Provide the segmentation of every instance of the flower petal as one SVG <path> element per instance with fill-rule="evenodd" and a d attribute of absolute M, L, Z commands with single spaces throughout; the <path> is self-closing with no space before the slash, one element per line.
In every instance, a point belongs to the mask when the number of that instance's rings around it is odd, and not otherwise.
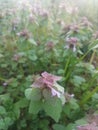
<path fill-rule="evenodd" d="M 57 91 L 53 88 L 51 88 L 52 97 L 53 96 L 58 96 L 56 97 L 60 98 L 60 92 Z"/>

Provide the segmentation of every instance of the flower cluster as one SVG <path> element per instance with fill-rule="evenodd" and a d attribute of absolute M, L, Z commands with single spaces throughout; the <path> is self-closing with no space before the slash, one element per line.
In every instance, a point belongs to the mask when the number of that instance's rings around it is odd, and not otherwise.
<path fill-rule="evenodd" d="M 95 39 L 98 39 L 98 31 L 96 31 L 93 35 L 94 40 Z"/>
<path fill-rule="evenodd" d="M 77 130 L 98 130 L 98 127 L 97 127 L 95 122 L 91 123 L 93 124 L 88 124 L 84 126 L 80 126 L 76 127 L 79 129 Z"/>
<path fill-rule="evenodd" d="M 56 96 L 62 100 L 61 97 L 62 98 L 63 96 L 63 101 L 62 101 L 63 105 L 65 103 L 65 99 L 64 98 L 65 98 L 64 93 L 64 88 L 57 83 L 57 80 L 58 82 L 61 78 L 61 77 L 53 75 L 49 73 L 45 72 L 44 72 L 40 75 L 42 76 L 37 77 L 34 82 L 31 86 L 31 87 L 40 88 L 42 92 L 45 88 L 48 92 L 49 90 L 51 94 L 51 96 Z"/>
<path fill-rule="evenodd" d="M 68 38 L 66 39 L 67 45 L 64 47 L 67 49 L 72 49 L 74 53 L 76 50 L 76 48 L 78 40 L 76 37 L 70 37 L 72 38 Z"/>
<path fill-rule="evenodd" d="M 92 27 L 92 23 L 86 18 L 88 17 L 83 17 L 81 21 L 81 25 L 85 27 Z"/>

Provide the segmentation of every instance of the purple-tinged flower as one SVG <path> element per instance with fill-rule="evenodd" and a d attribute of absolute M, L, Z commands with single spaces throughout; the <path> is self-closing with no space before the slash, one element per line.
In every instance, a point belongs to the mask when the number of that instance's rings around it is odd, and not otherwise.
<path fill-rule="evenodd" d="M 58 26 L 59 24 L 63 29 L 65 26 L 65 22 L 63 20 L 59 19 L 57 21 Z"/>
<path fill-rule="evenodd" d="M 70 26 L 72 25 L 65 25 L 63 28 L 64 33 L 66 33 L 70 31 Z"/>
<path fill-rule="evenodd" d="M 29 22 L 32 23 L 36 23 L 35 16 L 31 14 L 30 14 L 29 18 Z"/>
<path fill-rule="evenodd" d="M 30 37 L 30 34 L 27 29 L 22 30 L 21 32 L 17 33 L 17 36 L 23 37 L 27 39 Z"/>
<path fill-rule="evenodd" d="M 18 54 L 14 54 L 12 60 L 14 61 L 18 61 L 19 60 L 21 56 Z"/>
<path fill-rule="evenodd" d="M 1 84 L 5 87 L 9 85 L 13 80 L 12 78 L 10 79 L 9 79 L 2 83 L 4 84 Z"/>
<path fill-rule="evenodd" d="M 95 122 L 98 126 L 98 114 L 88 114 L 87 117 L 88 122 L 90 123 Z"/>
<path fill-rule="evenodd" d="M 43 81 L 48 87 L 52 87 L 55 82 L 60 80 L 61 78 L 61 77 L 50 74 L 46 72 L 44 72 L 40 75 L 42 75 Z"/>
<path fill-rule="evenodd" d="M 98 31 L 96 31 L 93 35 L 94 40 L 95 39 L 98 39 Z"/>
<path fill-rule="evenodd" d="M 4 12 L 0 12 L 0 19 L 4 18 L 5 15 Z"/>
<path fill-rule="evenodd" d="M 81 25 L 85 27 L 92 27 L 92 23 L 85 17 L 83 17 L 81 21 Z"/>
<path fill-rule="evenodd" d="M 78 7 L 73 7 L 70 6 L 66 7 L 66 12 L 70 14 L 77 14 L 78 12 Z"/>
<path fill-rule="evenodd" d="M 19 21 L 18 17 L 17 19 L 13 19 L 12 22 L 12 29 L 15 31 L 16 30 L 18 26 L 20 21 Z"/>
<path fill-rule="evenodd" d="M 66 39 L 67 45 L 64 47 L 67 49 L 72 49 L 74 53 L 76 50 L 76 48 L 78 40 L 76 37 L 70 37 L 72 38 L 68 38 Z"/>
<path fill-rule="evenodd" d="M 93 123 L 85 125 L 86 126 L 79 126 L 78 125 L 77 130 L 98 130 L 98 128 L 95 122 L 93 122 Z"/>
<path fill-rule="evenodd" d="M 8 84 L 9 83 L 5 82 L 2 84 L 4 87 L 8 86 Z"/>
<path fill-rule="evenodd" d="M 49 15 L 47 10 L 41 10 L 39 13 L 39 15 L 43 18 L 48 18 L 48 14 Z"/>
<path fill-rule="evenodd" d="M 59 6 L 60 10 L 66 10 L 66 7 L 65 2 L 61 2 Z"/>
<path fill-rule="evenodd" d="M 77 33 L 79 30 L 79 26 L 76 24 L 74 24 L 70 26 L 70 30 Z"/>
<path fill-rule="evenodd" d="M 61 77 L 53 75 L 49 73 L 45 72 L 43 72 L 40 77 L 38 77 L 32 85 L 31 87 L 36 87 L 42 89 L 46 88 L 50 90 L 52 95 L 52 96 L 56 96 L 60 98 L 60 95 L 64 93 L 64 90 L 60 88 L 62 88 L 60 85 L 59 88 L 56 88 L 56 86 L 59 87 L 57 85 L 59 84 L 55 83 L 61 79 Z"/>
<path fill-rule="evenodd" d="M 50 41 L 46 43 L 46 50 L 49 51 L 53 50 L 54 46 L 54 43 L 51 41 Z"/>
<path fill-rule="evenodd" d="M 70 94 L 66 92 L 65 95 L 66 100 L 67 102 L 71 100 L 69 99 L 72 99 L 74 96 L 74 94 Z"/>

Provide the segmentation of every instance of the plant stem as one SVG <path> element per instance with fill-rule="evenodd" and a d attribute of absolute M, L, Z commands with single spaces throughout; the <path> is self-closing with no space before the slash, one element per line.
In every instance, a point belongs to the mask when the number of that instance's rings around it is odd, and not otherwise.
<path fill-rule="evenodd" d="M 84 97 L 83 99 L 80 103 L 81 107 L 82 106 L 87 103 L 87 102 L 93 95 L 95 93 L 98 91 L 98 86 L 97 86 L 90 92 L 89 90 L 89 95 L 86 95 L 85 99 Z"/>
<path fill-rule="evenodd" d="M 90 65 L 92 63 L 95 56 L 96 51 L 95 49 L 90 59 Z"/>
<path fill-rule="evenodd" d="M 69 57 L 65 66 L 64 73 L 64 78 L 65 76 L 67 71 L 70 61 L 71 58 Z"/>
<path fill-rule="evenodd" d="M 1 81 L 5 81 L 7 80 L 1 77 L 0 78 Z"/>

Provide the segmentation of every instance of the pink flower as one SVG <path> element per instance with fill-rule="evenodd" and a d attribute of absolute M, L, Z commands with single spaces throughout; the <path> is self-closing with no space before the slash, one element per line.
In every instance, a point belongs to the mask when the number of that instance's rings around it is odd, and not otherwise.
<path fill-rule="evenodd" d="M 74 53 L 76 50 L 76 48 L 78 40 L 76 37 L 71 37 L 66 39 L 67 45 L 64 47 L 67 49 L 72 49 Z"/>
<path fill-rule="evenodd" d="M 93 35 L 94 40 L 95 39 L 98 39 L 98 31 L 96 31 Z"/>
<path fill-rule="evenodd" d="M 46 72 L 43 72 L 40 77 L 38 77 L 32 85 L 32 87 L 44 88 L 47 87 L 45 88 L 50 89 L 52 96 L 55 96 L 60 97 L 60 96 L 62 92 L 62 89 L 60 93 L 60 90 L 59 90 L 55 87 L 56 83 L 57 80 L 58 82 L 61 78 L 61 77 L 50 74 Z"/>
<path fill-rule="evenodd" d="M 93 124 L 88 124 L 84 126 L 80 126 L 76 127 L 79 128 L 76 130 L 98 130 L 98 127 L 97 127 L 95 122 L 91 123 Z"/>
<path fill-rule="evenodd" d="M 50 74 L 46 72 L 44 72 L 41 74 L 43 79 L 43 83 L 47 85 L 49 88 L 51 86 L 52 87 L 55 82 L 60 80 L 61 78 L 61 77 Z"/>
<path fill-rule="evenodd" d="M 52 41 L 48 41 L 50 42 L 47 42 L 46 46 L 46 50 L 49 51 L 53 50 L 54 46 L 54 43 Z"/>
<path fill-rule="evenodd" d="M 81 25 L 85 27 L 92 27 L 92 23 L 86 18 L 88 17 L 83 17 L 81 21 Z"/>

